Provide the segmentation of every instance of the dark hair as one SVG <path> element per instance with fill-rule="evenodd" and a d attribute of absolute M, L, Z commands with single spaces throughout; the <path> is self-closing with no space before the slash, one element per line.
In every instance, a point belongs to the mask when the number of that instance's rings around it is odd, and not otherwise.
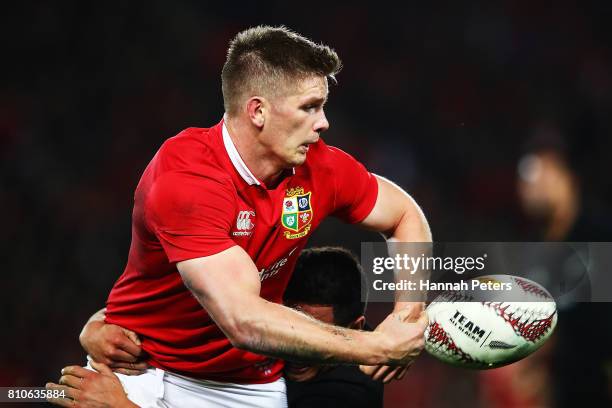
<path fill-rule="evenodd" d="M 341 70 L 341 62 L 336 52 L 327 46 L 317 44 L 285 27 L 257 26 L 238 33 L 230 43 L 225 64 L 222 71 L 222 89 L 225 109 L 228 114 L 233 114 L 237 112 L 242 97 L 246 94 L 252 95 L 256 94 L 267 95 L 277 94 L 280 89 L 284 89 L 287 84 L 295 84 L 297 79 L 301 79 L 313 75 L 327 77 L 335 81 L 335 75 Z"/>
<path fill-rule="evenodd" d="M 300 302 L 311 304 L 331 305 L 333 309 L 334 323 L 341 326 L 347 326 L 365 312 L 366 302 L 361 300 L 361 288 L 366 288 L 365 279 L 362 269 L 355 255 L 346 249 L 338 247 L 321 247 L 303 250 L 299 257 L 291 279 L 284 295 L 285 301 L 291 303 Z"/>

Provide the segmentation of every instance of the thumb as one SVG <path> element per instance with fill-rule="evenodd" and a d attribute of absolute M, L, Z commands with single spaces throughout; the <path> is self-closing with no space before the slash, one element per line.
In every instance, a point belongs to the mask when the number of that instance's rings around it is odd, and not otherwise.
<path fill-rule="evenodd" d="M 413 305 L 408 305 L 396 312 L 400 321 L 404 322 L 408 320 L 409 320 L 410 317 L 413 311 L 414 307 Z"/>
<path fill-rule="evenodd" d="M 429 324 L 429 319 L 426 311 L 422 311 L 416 323 L 424 327 L 424 328 L 428 326 Z"/>
<path fill-rule="evenodd" d="M 122 328 L 123 331 L 126 336 L 134 343 L 139 346 L 141 346 L 141 342 L 138 336 L 135 332 L 132 331 L 124 328 Z"/>
<path fill-rule="evenodd" d="M 100 374 L 109 376 L 110 375 L 114 375 L 112 371 L 107 365 L 91 360 L 90 363 L 93 368 L 100 373 Z"/>

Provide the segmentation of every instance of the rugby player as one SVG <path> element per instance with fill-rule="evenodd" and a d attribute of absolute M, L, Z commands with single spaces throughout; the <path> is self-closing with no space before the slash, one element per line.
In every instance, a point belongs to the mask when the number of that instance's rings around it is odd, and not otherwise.
<path fill-rule="evenodd" d="M 432 241 L 426 218 L 412 198 L 393 183 L 368 172 L 358 161 L 340 149 L 326 145 L 319 135 L 330 127 L 323 109 L 328 96 L 328 83 L 342 67 L 336 53 L 327 46 L 317 44 L 285 28 L 261 26 L 240 32 L 231 42 L 222 72 L 225 117 L 212 128 L 188 128 L 164 143 L 145 170 L 136 189 L 132 226 L 132 241 L 126 269 L 112 289 L 107 302 L 106 321 L 138 333 L 151 368 L 142 376 L 118 376 L 132 401 L 141 406 L 167 405 L 242 406 L 286 406 L 285 385 L 282 373 L 284 359 L 315 363 L 342 363 L 368 365 L 362 369 L 375 378 L 400 378 L 424 345 L 423 333 L 427 322 L 422 303 L 396 305 L 394 311 L 371 333 L 323 323 L 281 304 L 282 296 L 297 258 L 313 230 L 329 215 L 383 234 L 392 241 L 427 242 Z M 66 372 L 63 378 L 67 385 L 78 384 L 83 378 Z M 79 396 L 70 387 L 50 385 L 66 390 L 73 403 Z"/>

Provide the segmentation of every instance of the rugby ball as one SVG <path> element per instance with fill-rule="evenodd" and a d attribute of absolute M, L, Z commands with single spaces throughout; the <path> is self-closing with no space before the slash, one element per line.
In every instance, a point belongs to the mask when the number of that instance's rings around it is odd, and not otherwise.
<path fill-rule="evenodd" d="M 477 278 L 465 289 L 443 291 L 426 309 L 430 324 L 425 331 L 425 348 L 429 354 L 446 363 L 465 368 L 486 369 L 500 367 L 522 359 L 542 346 L 552 333 L 557 323 L 556 303 L 548 291 L 537 283 L 524 278 L 507 275 L 490 275 Z M 501 292 L 481 288 L 504 288 L 503 297 Z"/>

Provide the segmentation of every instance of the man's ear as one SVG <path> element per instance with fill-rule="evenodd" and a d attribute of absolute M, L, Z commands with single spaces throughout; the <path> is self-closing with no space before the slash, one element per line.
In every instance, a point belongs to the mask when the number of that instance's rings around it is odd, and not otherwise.
<path fill-rule="evenodd" d="M 348 326 L 349 329 L 359 330 L 363 330 L 363 329 L 365 325 L 365 316 L 361 315 L 351 323 Z"/>
<path fill-rule="evenodd" d="M 266 108 L 265 107 L 266 103 L 264 97 L 252 96 L 247 102 L 246 108 L 249 119 L 253 125 L 260 129 L 264 126 L 265 121 L 265 117 L 264 113 Z"/>

